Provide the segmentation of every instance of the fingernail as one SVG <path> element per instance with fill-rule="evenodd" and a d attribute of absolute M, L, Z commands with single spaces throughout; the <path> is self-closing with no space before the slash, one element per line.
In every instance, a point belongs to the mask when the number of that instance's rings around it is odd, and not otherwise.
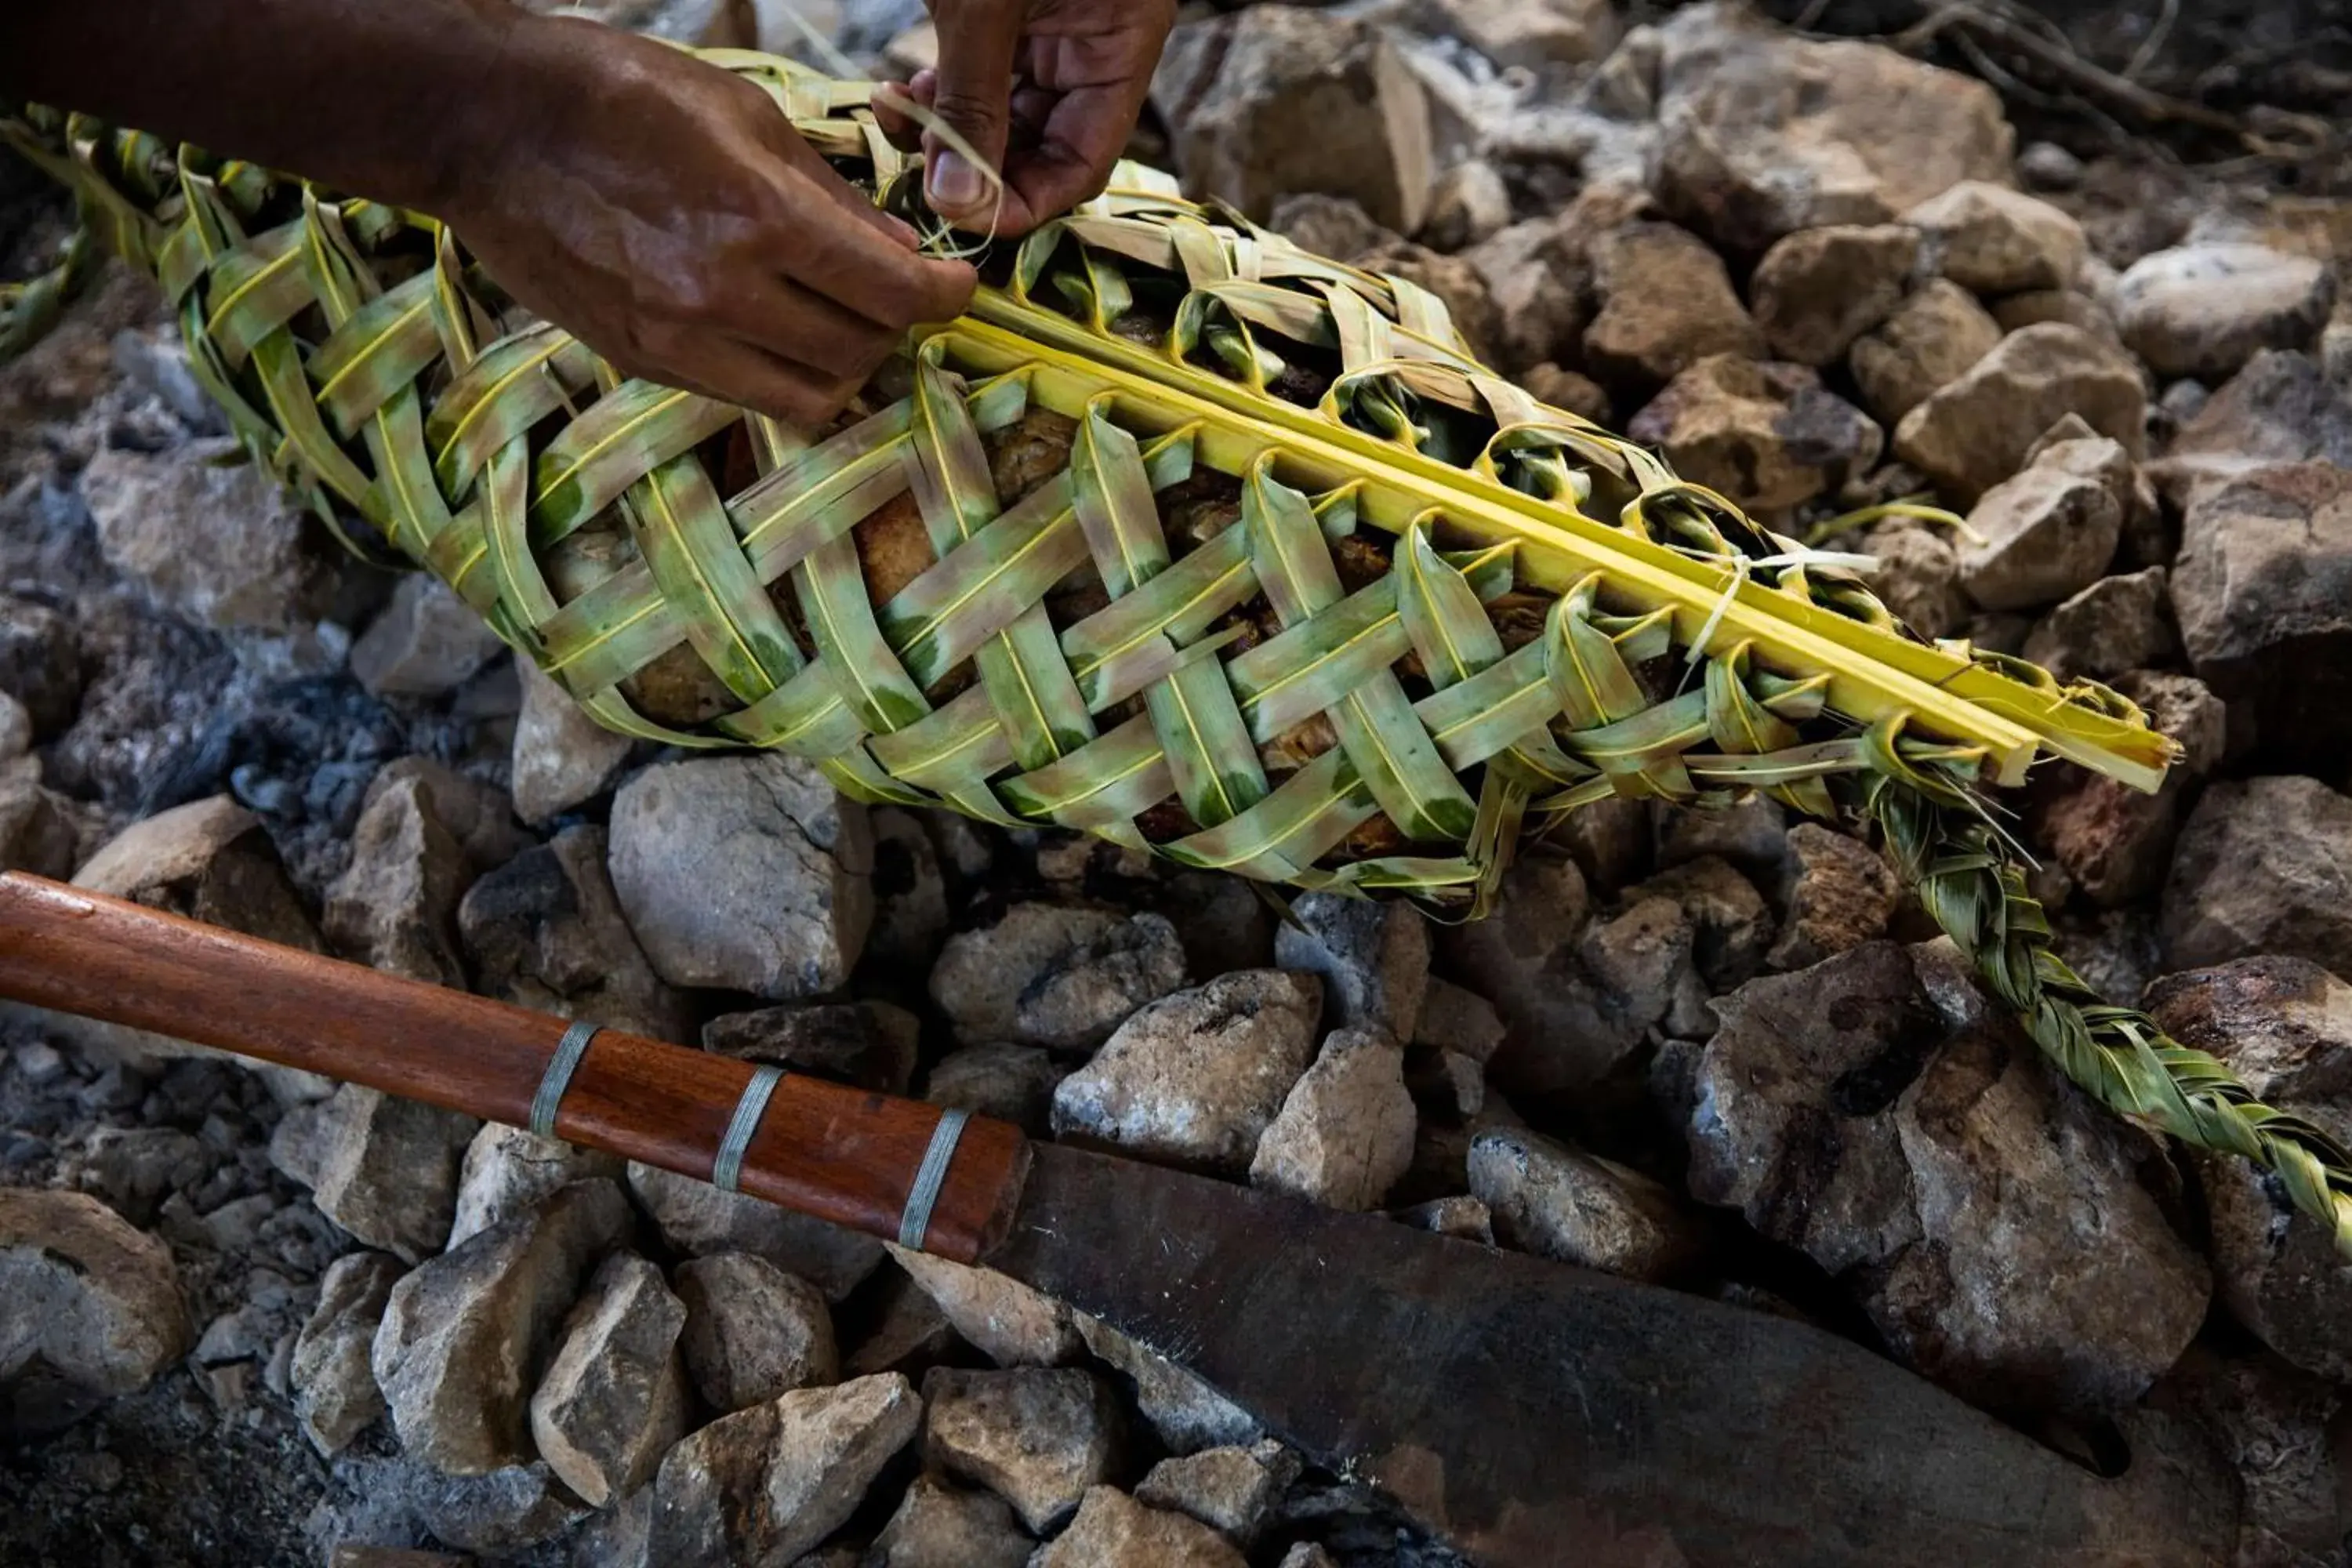
<path fill-rule="evenodd" d="M 932 163 L 928 183 L 929 197 L 935 206 L 952 212 L 961 212 L 975 206 L 982 199 L 983 189 L 981 174 L 961 154 L 952 150 L 944 150 L 938 153 Z"/>

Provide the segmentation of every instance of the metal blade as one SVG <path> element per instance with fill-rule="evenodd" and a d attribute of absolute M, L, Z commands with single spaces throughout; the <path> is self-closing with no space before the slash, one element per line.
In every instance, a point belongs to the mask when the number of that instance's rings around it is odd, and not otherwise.
<path fill-rule="evenodd" d="M 2133 1564 L 2159 1568 L 2226 1561 L 2235 1506 L 2150 1453 L 2121 1479 L 2105 1480 L 1859 1346 L 1807 1326 L 1738 1308 L 1419 1232 L 1377 1216 L 1336 1214 L 1230 1184 L 1042 1144 L 1012 1230 L 986 1262 L 1097 1317 L 1210 1382 L 1323 1466 L 1377 1482 L 1476 1562 L 1496 1564 L 1715 1568 L 1717 1564 Z"/>

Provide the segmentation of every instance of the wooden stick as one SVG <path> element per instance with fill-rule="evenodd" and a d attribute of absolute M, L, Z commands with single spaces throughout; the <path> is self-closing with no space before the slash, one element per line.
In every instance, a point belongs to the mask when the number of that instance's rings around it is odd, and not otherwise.
<path fill-rule="evenodd" d="M 567 1024 L 521 1008 L 314 955 L 25 874 L 0 873 L 0 994 L 23 1003 L 166 1035 L 516 1126 L 528 1126 L 531 1105 Z M 740 1190 L 796 1211 L 895 1240 L 919 1170 L 942 1118 L 940 1108 L 792 1074 L 775 1089 L 742 1160 Z M 753 1065 L 607 1029 L 595 1035 L 561 1100 L 555 1131 L 569 1141 L 707 1181 Z M 1008 1226 L 1028 1163 L 1025 1139 L 1010 1124 L 973 1117 L 959 1139 L 924 1239 L 925 1249 L 963 1262 L 974 1261 Z"/>

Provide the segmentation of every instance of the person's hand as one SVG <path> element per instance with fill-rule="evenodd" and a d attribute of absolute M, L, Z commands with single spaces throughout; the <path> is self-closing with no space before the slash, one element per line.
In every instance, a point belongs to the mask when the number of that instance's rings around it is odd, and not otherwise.
<path fill-rule="evenodd" d="M 549 20 L 515 29 L 499 74 L 502 100 L 453 137 L 437 210 L 497 281 L 528 309 L 566 329 L 626 374 L 683 387 L 804 426 L 835 416 L 915 324 L 960 315 L 976 282 L 970 266 L 919 255 L 916 236 L 835 174 L 758 87 L 670 47 L 588 22 Z"/>
<path fill-rule="evenodd" d="M 932 110 L 1005 176 L 1001 207 L 986 176 L 932 132 L 920 137 L 927 157 L 927 196 L 933 208 L 962 228 L 1017 237 L 1101 192 L 1135 125 L 1175 15 L 1177 0 L 929 0 L 938 31 L 940 65 L 917 74 L 905 90 Z M 877 118 L 893 138 L 911 146 L 917 127 L 878 102 Z"/>

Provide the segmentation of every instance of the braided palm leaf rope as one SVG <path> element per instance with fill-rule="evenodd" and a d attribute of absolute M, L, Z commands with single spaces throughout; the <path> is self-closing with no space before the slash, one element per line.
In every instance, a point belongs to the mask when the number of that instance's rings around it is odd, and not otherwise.
<path fill-rule="evenodd" d="M 1930 909 L 2045 1050 L 2103 1102 L 2184 1139 L 2261 1161 L 2352 1251 L 2352 1158 L 2132 1012 L 2103 1007 L 2048 950 L 2048 928 L 1972 791 L 2017 782 L 2045 751 L 2153 788 L 2173 749 L 2116 692 L 1903 628 L 1858 578 L 1590 422 L 1544 405 L 1484 367 L 1428 290 L 1316 257 L 1130 164 L 1097 201 L 989 257 L 971 314 L 919 335 L 835 429 L 814 433 L 618 374 L 567 334 L 518 312 L 436 222 L 80 118 L 26 109 L 0 132 L 76 192 L 87 226 L 160 281 L 177 312 L 194 371 L 251 453 L 357 550 L 422 564 L 610 729 L 680 747 L 773 747 L 812 759 L 853 796 L 1088 831 L 1179 862 L 1309 889 L 1408 894 L 1454 916 L 1483 914 L 1517 843 L 1573 808 L 1613 795 L 1706 803 L 1759 789 L 1800 812 L 1834 817 L 1843 800 L 1877 821 Z M 800 132 L 886 207 L 908 212 L 920 179 L 866 110 L 870 89 L 761 55 L 708 53 L 766 89 Z M 88 271 L 85 251 L 46 279 L 0 294 L 0 331 L 28 337 Z"/>

